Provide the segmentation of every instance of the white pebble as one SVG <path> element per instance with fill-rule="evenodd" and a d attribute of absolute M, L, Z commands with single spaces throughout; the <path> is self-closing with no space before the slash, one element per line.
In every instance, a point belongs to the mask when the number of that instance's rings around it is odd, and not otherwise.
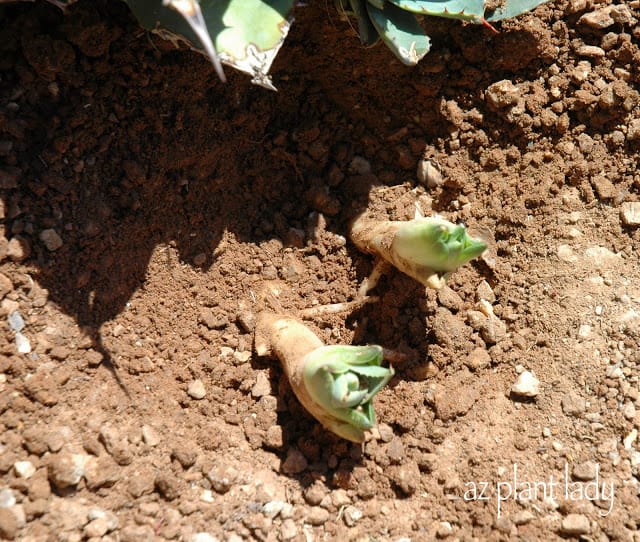
<path fill-rule="evenodd" d="M 633 444 L 636 442 L 638 435 L 638 430 L 635 428 L 624 438 L 623 443 L 625 449 L 631 449 Z"/>
<path fill-rule="evenodd" d="M 583 324 L 579 326 L 578 334 L 578 338 L 583 340 L 588 338 L 591 333 L 591 326 L 587 324 Z"/>
<path fill-rule="evenodd" d="M 16 332 L 15 339 L 16 347 L 19 353 L 23 354 L 27 354 L 31 352 L 31 345 L 29 339 L 24 335 L 20 332 Z"/>
<path fill-rule="evenodd" d="M 363 516 L 363 512 L 360 509 L 353 506 L 347 506 L 344 510 L 344 520 L 346 525 L 350 527 L 355 525 Z"/>
<path fill-rule="evenodd" d="M 206 391 L 203 382 L 199 379 L 193 381 L 189 384 L 187 392 L 190 397 L 197 400 L 203 399 L 206 395 Z"/>
<path fill-rule="evenodd" d="M 23 319 L 20 313 L 17 310 L 10 313 L 7 317 L 8 322 L 10 327 L 12 331 L 19 332 L 23 329 L 25 324 Z"/>
<path fill-rule="evenodd" d="M 16 504 L 16 499 L 12 490 L 8 488 L 0 490 L 0 508 L 10 508 Z"/>
<path fill-rule="evenodd" d="M 190 542 L 217 542 L 220 540 L 219 539 L 208 533 L 204 532 L 199 532 L 195 534 L 190 538 Z"/>
<path fill-rule="evenodd" d="M 640 226 L 640 202 L 624 202 L 621 206 L 620 212 L 623 223 L 628 226 Z"/>
<path fill-rule="evenodd" d="M 284 501 L 276 500 L 272 500 L 274 501 L 269 501 L 264 504 L 262 508 L 262 513 L 267 517 L 272 519 L 276 517 L 280 513 L 284 507 L 285 503 Z"/>
<path fill-rule="evenodd" d="M 516 381 L 513 385 L 511 391 L 515 395 L 525 397 L 534 397 L 538 395 L 540 390 L 540 381 L 529 371 L 523 371 L 518 377 Z"/>
<path fill-rule="evenodd" d="M 210 489 L 204 489 L 200 497 L 200 500 L 207 503 L 212 503 L 214 502 L 214 498 L 213 493 Z"/>
<path fill-rule="evenodd" d="M 32 462 L 28 461 L 19 461 L 14 464 L 14 470 L 17 476 L 21 478 L 28 479 L 34 474 L 36 470 Z"/>

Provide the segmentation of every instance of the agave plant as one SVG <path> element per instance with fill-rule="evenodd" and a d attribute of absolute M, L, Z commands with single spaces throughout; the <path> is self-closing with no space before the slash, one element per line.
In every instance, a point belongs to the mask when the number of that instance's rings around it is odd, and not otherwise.
<path fill-rule="evenodd" d="M 402 62 L 408 65 L 415 65 L 426 55 L 430 48 L 430 40 L 415 15 L 427 15 L 458 19 L 466 22 L 483 24 L 491 28 L 490 23 L 515 16 L 532 9 L 548 0 L 504 0 L 498 3 L 498 7 L 489 9 L 487 0 L 335 0 L 337 8 L 342 12 L 357 19 L 358 32 L 362 43 L 366 45 L 372 45 L 381 39 Z"/>
<path fill-rule="evenodd" d="M 276 90 L 267 74 L 289 31 L 290 23 L 288 17 L 295 0 L 125 0 L 142 26 L 174 42 L 181 41 L 205 52 L 211 59 L 220 78 L 226 80 L 221 64 L 226 64 L 251 75 L 253 83 Z M 490 27 L 490 22 L 512 17 L 534 8 L 548 0 L 502 0 L 496 8 L 487 7 L 488 0 L 334 0 L 339 10 L 357 19 L 360 38 L 363 44 L 371 45 L 381 39 L 404 64 L 414 65 L 429 52 L 430 41 L 415 15 L 431 15 L 459 19 L 467 22 L 484 24 Z M 63 9 L 77 0 L 47 0 Z M 1 3 L 13 0 L 0 0 Z"/>
<path fill-rule="evenodd" d="M 380 346 L 326 345 L 306 326 L 299 320 L 291 316 L 264 311 L 257 316 L 254 345 L 257 355 L 275 354 L 280 360 L 292 389 L 300 402 L 323 426 L 343 438 L 358 443 L 365 441 L 365 433 L 376 425 L 372 399 L 389 381 L 395 373 L 392 367 L 383 367 L 383 350 Z"/>
<path fill-rule="evenodd" d="M 438 216 L 428 217 L 418 217 L 409 221 L 379 221 L 369 218 L 365 213 L 354 220 L 351 226 L 351 238 L 358 248 L 365 252 L 375 254 L 424 285 L 436 289 L 442 288 L 445 284 L 447 276 L 461 266 L 482 254 L 488 246 L 481 240 L 471 236 L 463 224 L 456 225 Z"/>

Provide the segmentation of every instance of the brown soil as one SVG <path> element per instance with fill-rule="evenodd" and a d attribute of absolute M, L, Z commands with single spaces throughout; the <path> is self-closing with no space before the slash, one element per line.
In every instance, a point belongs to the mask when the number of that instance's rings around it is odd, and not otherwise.
<path fill-rule="evenodd" d="M 296 7 L 295 23 L 272 71 L 278 94 L 254 86 L 227 67 L 228 84 L 220 83 L 205 57 L 172 46 L 138 28 L 123 3 L 80 1 L 65 16 L 53 6 L 38 2 L 0 5 L 0 300 L 0 538 L 28 541 L 269 540 L 548 540 L 576 537 L 592 540 L 637 540 L 640 527 L 640 381 L 640 235 L 636 203 L 640 200 L 639 1 L 559 0 L 499 26 L 499 33 L 449 20 L 427 20 L 434 49 L 417 68 L 402 67 L 383 46 L 365 50 L 328 0 Z M 269 286 L 287 312 L 352 300 L 374 263 L 348 241 L 348 221 L 365 205 L 382 217 L 411 218 L 417 203 L 491 239 L 489 253 L 453 274 L 446 289 L 436 293 L 393 271 L 374 290 L 381 300 L 351 313 L 320 317 L 308 323 L 326 343 L 376 343 L 405 355 L 392 382 L 376 399 L 379 427 L 361 447 L 324 431 L 297 403 L 276 360 L 252 355 L 256 301 Z M 420 157 L 437 159 L 446 182 L 435 188 L 421 187 L 415 177 Z M 541 381 L 538 395 L 529 399 L 510 392 L 519 374 L 527 369 Z M 6 316 L 18 310 L 32 351 L 21 355 Z M 204 386 L 204 398 L 194 399 L 194 382 Z"/>

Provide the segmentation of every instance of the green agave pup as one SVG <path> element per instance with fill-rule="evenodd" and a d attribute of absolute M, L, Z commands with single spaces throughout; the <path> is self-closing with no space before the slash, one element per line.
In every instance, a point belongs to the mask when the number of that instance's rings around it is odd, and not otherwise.
<path fill-rule="evenodd" d="M 301 404 L 326 428 L 343 438 L 358 443 L 363 442 L 367 431 L 376 425 L 372 400 L 376 393 L 390 380 L 394 373 L 393 368 L 382 367 L 383 351 L 380 346 L 325 345 L 313 332 L 298 320 L 289 316 L 265 312 L 259 316 L 256 328 L 256 350 L 259 355 L 266 355 L 271 351 L 279 358 L 294 392 Z"/>
<path fill-rule="evenodd" d="M 446 275 L 471 260 L 481 255 L 487 247 L 484 242 L 470 236 L 464 225 L 456 225 L 440 217 L 422 217 L 407 221 L 376 221 L 362 215 L 353 222 L 351 229 L 351 238 L 360 250 L 380 256 L 400 270 L 428 287 L 437 288 L 444 286 Z"/>

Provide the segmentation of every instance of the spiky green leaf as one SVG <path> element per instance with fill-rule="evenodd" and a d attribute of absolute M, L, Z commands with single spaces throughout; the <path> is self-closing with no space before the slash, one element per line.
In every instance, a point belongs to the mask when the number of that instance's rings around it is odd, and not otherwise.
<path fill-rule="evenodd" d="M 532 10 L 542 4 L 547 2 L 549 0 L 506 0 L 499 5 L 498 8 L 491 12 L 487 11 L 485 13 L 485 19 L 490 22 L 497 21 L 517 16 L 527 11 Z"/>
<path fill-rule="evenodd" d="M 403 10 L 424 15 L 436 16 L 452 18 L 464 20 L 471 22 L 480 22 L 484 12 L 484 0 L 387 0 Z"/>
<path fill-rule="evenodd" d="M 274 88 L 267 74 L 289 30 L 288 14 L 295 0 L 201 0 L 199 4 L 208 34 L 214 47 L 222 62 L 251 75 L 254 82 L 268 88 Z M 185 40 L 194 46 L 206 48 L 203 41 L 194 30 L 193 26 L 176 10 L 162 4 L 161 0 L 126 0 L 142 26 L 157 32 L 164 37 L 175 40 Z"/>
<path fill-rule="evenodd" d="M 430 48 L 430 40 L 416 19 L 414 15 L 388 2 L 382 10 L 378 9 L 372 3 L 367 3 L 367 11 L 374 26 L 382 39 L 394 54 L 406 65 L 415 65 L 426 55 Z"/>

